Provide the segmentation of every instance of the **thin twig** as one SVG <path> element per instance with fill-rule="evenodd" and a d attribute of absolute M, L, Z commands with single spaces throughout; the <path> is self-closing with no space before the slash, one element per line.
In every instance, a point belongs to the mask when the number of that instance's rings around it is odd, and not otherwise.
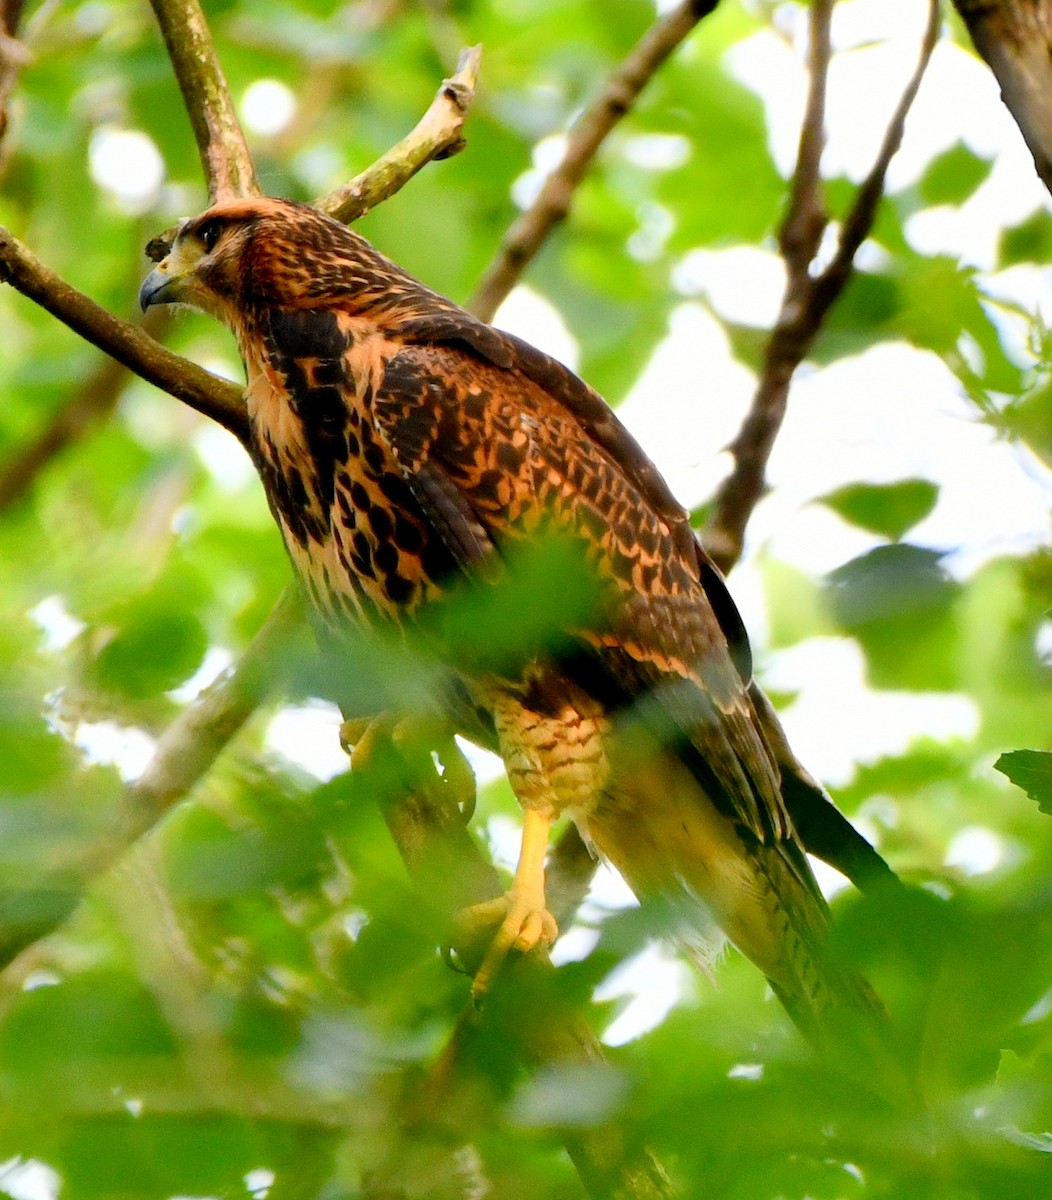
<path fill-rule="evenodd" d="M 0 903 L 0 970 L 32 943 L 49 934 L 66 920 L 91 882 L 111 867 L 194 787 L 273 687 L 278 674 L 290 661 L 289 646 L 303 631 L 302 603 L 292 587 L 281 598 L 237 664 L 183 711 L 164 733 L 144 774 L 124 792 L 109 832 L 81 851 L 75 860 L 48 874 L 30 892 L 4 897 Z"/>
<path fill-rule="evenodd" d="M 452 156 L 464 147 L 462 129 L 475 92 L 481 58 L 482 48 L 477 45 L 461 51 L 455 74 L 442 82 L 434 100 L 419 122 L 409 134 L 351 181 L 316 201 L 315 206 L 342 223 L 349 224 L 398 191 L 428 162 Z"/>
<path fill-rule="evenodd" d="M 225 673 L 176 719 L 160 739 L 153 757 L 140 779 L 124 794 L 118 826 L 118 839 L 127 846 L 156 824 L 208 771 L 220 753 L 273 688 L 280 672 L 287 669 L 295 656 L 289 650 L 296 640 L 305 636 L 304 613 L 299 591 L 292 585 L 285 590 L 234 668 Z"/>
<path fill-rule="evenodd" d="M 0 469 L 0 513 L 23 497 L 46 466 L 71 445 L 84 438 L 107 418 L 115 407 L 129 377 L 128 368 L 108 355 L 103 355 L 96 368 L 83 384 L 74 389 L 35 437 L 19 449 Z M 142 319 L 143 331 L 158 341 L 172 320 L 167 310 L 158 307 L 148 310 Z"/>
<path fill-rule="evenodd" d="M 261 193 L 257 178 L 205 17 L 197 0 L 150 0 L 181 90 L 197 143 L 211 202 Z"/>
<path fill-rule="evenodd" d="M 41 263 L 14 235 L 0 225 L 0 282 L 7 282 L 60 320 L 88 341 L 146 380 L 224 426 L 245 444 L 248 437 L 247 416 L 239 386 L 214 376 L 190 361 L 167 350 L 139 328 L 108 312 Z"/>
<path fill-rule="evenodd" d="M 887 170 L 902 141 L 907 117 L 915 99 L 938 38 L 940 25 L 939 0 L 930 0 L 928 17 L 917 65 L 892 115 L 873 166 L 858 188 L 852 205 L 843 222 L 836 250 L 829 264 L 815 281 L 817 318 L 820 322 L 849 279 L 856 253 L 872 229 L 884 190 Z"/>
<path fill-rule="evenodd" d="M 857 190 L 852 206 L 843 222 L 833 257 L 823 270 L 812 276 L 813 255 L 824 228 L 818 194 L 816 131 L 803 130 L 795 174 L 810 177 L 794 181 L 789 211 L 782 226 L 781 247 L 788 277 L 779 315 L 765 350 L 763 371 L 746 418 L 729 448 L 735 465 L 718 490 L 703 538 L 716 564 L 726 573 L 740 557 L 746 524 L 764 491 L 766 466 L 785 413 L 790 380 L 811 347 L 832 304 L 842 292 L 852 273 L 856 252 L 871 230 L 883 192 L 888 165 L 901 143 L 905 121 L 933 51 L 939 28 L 939 0 L 929 0 L 929 15 L 918 62 L 890 120 L 872 170 Z M 812 45 L 812 71 L 827 61 L 829 4 L 824 0 L 813 8 Z M 822 110 L 815 93 L 826 85 L 812 75 L 807 114 Z"/>
<path fill-rule="evenodd" d="M 703 18 L 716 8 L 718 0 L 686 0 L 657 20 L 612 75 L 570 131 L 563 159 L 548 177 L 535 201 L 524 211 L 507 232 L 494 259 L 466 307 L 483 320 L 490 320 L 556 224 L 567 216 L 575 193 L 605 138 L 628 111 L 657 70 Z"/>
<path fill-rule="evenodd" d="M 798 146 L 797 162 L 791 182 L 787 211 L 779 232 L 779 248 L 790 276 L 796 281 L 807 276 L 828 221 L 822 191 L 820 162 L 825 140 L 825 108 L 829 62 L 831 57 L 830 28 L 833 0 L 815 0 L 811 8 L 808 58 L 809 88 Z"/>
<path fill-rule="evenodd" d="M 1037 174 L 1052 193 L 1052 4 L 1047 0 L 954 0 L 955 6 L 966 25 L 976 49 L 991 69 L 1001 87 L 1001 96 L 1016 122 L 1033 156 Z"/>

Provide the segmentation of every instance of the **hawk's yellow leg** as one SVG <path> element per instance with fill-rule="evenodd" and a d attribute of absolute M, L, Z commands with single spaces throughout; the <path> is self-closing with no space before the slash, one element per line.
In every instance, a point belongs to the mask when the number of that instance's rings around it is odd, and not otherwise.
<path fill-rule="evenodd" d="M 503 897 L 466 908 L 459 916 L 468 926 L 485 927 L 500 923 L 473 980 L 472 993 L 477 999 L 483 995 L 510 949 L 524 952 L 553 943 L 558 933 L 556 921 L 546 906 L 544 865 L 552 820 L 551 813 L 528 807 L 525 811 L 519 860 L 511 886 Z"/>

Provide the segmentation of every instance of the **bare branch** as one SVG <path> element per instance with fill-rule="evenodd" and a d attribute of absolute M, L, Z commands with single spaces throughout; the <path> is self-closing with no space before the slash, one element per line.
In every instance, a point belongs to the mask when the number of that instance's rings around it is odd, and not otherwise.
<path fill-rule="evenodd" d="M 842 226 L 834 255 L 826 268 L 813 277 L 810 272 L 813 254 L 823 227 L 815 224 L 818 176 L 812 182 L 793 180 L 790 209 L 782 228 L 782 253 L 787 267 L 787 282 L 779 315 L 765 350 L 762 374 L 748 414 L 729 449 L 735 465 L 718 490 L 704 536 L 706 546 L 717 565 L 726 573 L 740 557 L 746 524 L 764 491 L 766 466 L 785 413 L 790 380 L 813 343 L 828 310 L 842 292 L 852 273 L 856 252 L 871 230 L 883 192 L 887 168 L 901 141 L 905 121 L 933 51 L 939 28 L 938 0 L 929 0 L 929 15 L 918 63 L 890 120 L 872 170 L 856 192 L 854 202 Z M 803 133 L 795 175 L 813 175 L 819 167 L 813 140 L 819 135 Z M 812 39 L 822 38 L 828 48 L 828 26 L 823 30 L 820 17 L 828 23 L 830 5 L 824 0 L 813 9 Z M 814 89 L 825 86 L 812 79 L 808 114 L 815 108 Z M 823 61 L 812 45 L 812 66 Z"/>
<path fill-rule="evenodd" d="M 222 380 L 187 360 L 170 352 L 140 329 L 108 312 L 41 263 L 17 238 L 0 225 L 0 282 L 6 282 L 45 309 L 87 340 L 142 377 L 225 427 L 245 444 L 248 438 L 247 416 L 240 388 L 235 384 Z"/>
<path fill-rule="evenodd" d="M 481 45 L 462 50 L 455 74 L 443 82 L 428 110 L 408 135 L 345 185 L 314 201 L 315 207 L 348 225 L 398 191 L 427 163 L 457 154 L 463 147 L 462 129 L 474 97 L 481 57 Z M 145 250 L 152 261 L 161 261 L 170 251 L 177 228 L 172 227 L 151 240 Z"/>
<path fill-rule="evenodd" d="M 1037 174 L 1052 193 L 1052 4 L 1047 0 L 954 0 L 955 6 L 967 27 L 976 49 L 987 63 L 1000 85 L 1002 98 L 1015 120 L 1033 156 Z"/>
<path fill-rule="evenodd" d="M 548 177 L 534 203 L 510 226 L 492 263 L 466 307 L 483 320 L 490 320 L 556 224 L 565 218 L 570 209 L 575 189 L 579 186 L 604 139 L 623 118 L 656 71 L 702 19 L 717 7 L 718 0 L 686 0 L 657 20 L 605 84 L 593 103 L 587 108 L 570 131 L 563 159 Z"/>
<path fill-rule="evenodd" d="M 937 0 L 929 0 L 929 13 L 917 64 L 892 115 L 873 167 L 858 188 L 852 205 L 843 222 L 836 250 L 830 263 L 816 281 L 816 303 L 819 322 L 848 280 L 856 252 L 872 229 L 883 193 L 888 168 L 901 143 L 909 110 L 912 106 L 938 39 L 940 24 L 940 12 Z"/>
<path fill-rule="evenodd" d="M 67 919 L 92 881 L 115 864 L 126 851 L 180 801 L 203 776 L 274 685 L 278 673 L 289 660 L 289 643 L 303 632 L 302 606 L 297 592 L 290 588 L 281 598 L 237 664 L 183 711 L 160 739 L 151 762 L 139 780 L 125 791 L 109 833 L 80 852 L 76 860 L 42 878 L 30 892 L 4 896 L 0 902 L 0 968 L 6 967 L 24 948 L 53 931 Z"/>
<path fill-rule="evenodd" d="M 827 221 L 822 191 L 820 161 L 825 139 L 825 105 L 828 71 L 831 53 L 830 34 L 832 0 L 814 0 L 810 17 L 808 65 L 809 75 L 808 94 L 798 147 L 797 162 L 791 182 L 788 206 L 779 234 L 779 247 L 791 279 L 806 278 L 811 263 L 818 249 Z"/>
<path fill-rule="evenodd" d="M 255 172 L 205 17 L 197 0 L 150 0 L 180 87 L 199 151 L 211 202 L 261 193 Z"/>
<path fill-rule="evenodd" d="M 453 156 L 465 146 L 461 132 L 474 96 L 483 49 L 477 45 L 461 52 L 455 74 L 442 82 L 433 102 L 416 126 L 408 135 L 348 183 L 316 201 L 315 206 L 342 223 L 349 224 L 398 191 L 429 161 Z"/>

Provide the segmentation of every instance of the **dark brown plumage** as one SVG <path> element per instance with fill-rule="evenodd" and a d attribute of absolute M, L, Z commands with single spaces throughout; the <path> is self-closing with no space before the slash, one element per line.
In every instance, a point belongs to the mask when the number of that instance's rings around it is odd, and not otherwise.
<path fill-rule="evenodd" d="M 850 1025 L 875 1058 L 883 1017 L 866 984 L 834 962 L 826 944 L 827 916 L 797 829 L 808 829 L 815 849 L 864 884 L 891 874 L 796 763 L 768 705 L 750 683 L 748 641 L 727 591 L 659 474 L 598 395 L 561 365 L 514 337 L 494 330 L 408 276 L 357 235 L 308 207 L 277 200 L 248 200 L 219 205 L 181 226 L 172 253 L 143 284 L 142 304 L 180 300 L 209 311 L 233 329 L 245 360 L 254 458 L 292 560 L 321 619 L 337 636 L 352 622 L 414 623 L 462 577 L 485 579 L 521 546 L 553 532 L 579 543 L 583 566 L 597 579 L 601 599 L 591 619 L 568 626 L 559 653 L 528 646 L 513 669 L 450 661 L 447 668 L 501 753 L 525 814 L 523 852 L 484 977 L 512 944 L 524 948 L 555 936 L 543 896 L 543 859 L 550 822 L 569 811 L 590 844 L 616 866 L 639 895 L 662 897 L 682 924 L 702 936 L 713 920 L 766 975 L 799 1025 L 820 1042 L 828 1025 Z"/>

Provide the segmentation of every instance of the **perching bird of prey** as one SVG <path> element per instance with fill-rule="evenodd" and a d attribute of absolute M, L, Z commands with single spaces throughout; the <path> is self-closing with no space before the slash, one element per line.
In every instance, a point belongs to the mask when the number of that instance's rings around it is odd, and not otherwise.
<path fill-rule="evenodd" d="M 808 847 L 863 884 L 891 873 L 797 764 L 765 699 L 750 683 L 749 648 L 739 617 L 719 575 L 657 471 L 599 396 L 566 368 L 527 344 L 485 324 L 407 275 L 356 234 L 310 207 L 272 198 L 225 202 L 180 225 L 170 254 L 142 283 L 141 305 L 184 302 L 214 315 L 233 330 L 245 362 L 253 455 L 293 563 L 323 624 L 338 632 L 352 622 L 410 624 L 466 577 L 486 582 L 517 549 L 551 532 L 577 542 L 603 598 L 592 618 L 567 628 L 558 649 L 527 646 L 513 669 L 449 661 L 447 670 L 502 756 L 525 817 L 521 853 L 512 886 L 494 911 L 498 927 L 480 987 L 508 950 L 550 943 L 557 933 L 545 901 L 544 861 L 552 821 L 569 812 L 589 845 L 618 869 L 640 898 L 654 897 L 701 934 L 713 922 L 762 970 L 796 1022 L 819 1044 L 834 1027 L 871 1046 L 862 1058 L 878 1057 L 883 1011 L 864 981 L 836 962 L 827 945 L 827 911 L 804 852 Z"/>

